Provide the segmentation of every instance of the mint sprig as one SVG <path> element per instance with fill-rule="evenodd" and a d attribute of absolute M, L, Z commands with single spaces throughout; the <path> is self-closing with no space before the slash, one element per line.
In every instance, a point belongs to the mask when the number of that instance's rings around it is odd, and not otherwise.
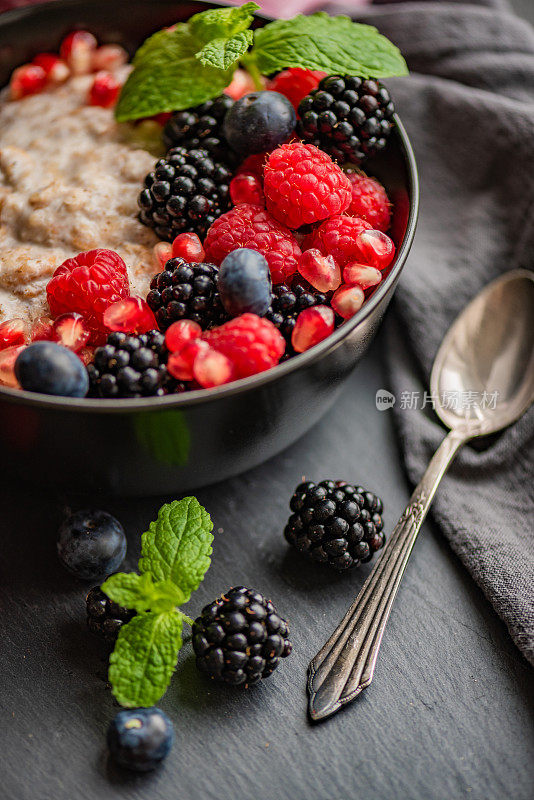
<path fill-rule="evenodd" d="M 115 112 L 118 120 L 123 121 L 191 107 L 218 96 L 231 81 L 234 69 L 241 61 L 253 75 L 268 74 L 288 67 L 301 67 L 329 73 L 379 78 L 409 74 L 400 50 L 373 27 L 353 22 L 346 16 L 331 17 L 324 12 L 272 22 L 253 32 L 249 29 L 258 5 L 251 1 L 240 7 L 213 9 L 192 16 L 187 23 L 182 23 L 154 34 L 138 50 L 133 61 L 134 68 L 123 88 Z"/>
<path fill-rule="evenodd" d="M 171 679 L 182 643 L 183 621 L 192 622 L 179 608 L 198 587 L 211 563 L 213 524 L 207 512 L 193 496 L 161 506 L 157 518 L 142 537 L 142 550 L 139 566 L 140 573 L 117 573 L 106 580 L 101 588 L 110 599 L 127 608 L 136 609 L 137 615 L 121 627 L 114 650 L 110 657 L 109 678 L 113 693 L 120 704 L 127 707 L 150 706 L 157 702 L 165 692 Z"/>

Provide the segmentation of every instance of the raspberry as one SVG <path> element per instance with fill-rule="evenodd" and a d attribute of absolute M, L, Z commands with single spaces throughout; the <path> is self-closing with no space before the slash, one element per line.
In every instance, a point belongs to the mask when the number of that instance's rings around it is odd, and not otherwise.
<path fill-rule="evenodd" d="M 361 261 L 361 252 L 355 240 L 362 231 L 371 229 L 371 225 L 361 218 L 345 216 L 334 216 L 321 224 L 307 240 L 307 249 L 318 249 L 324 255 L 332 255 L 335 261 L 342 267 L 352 261 Z"/>
<path fill-rule="evenodd" d="M 271 154 L 265 167 L 264 189 L 267 209 L 275 218 L 290 228 L 297 228 L 304 224 L 310 224 L 341 213 L 349 206 L 351 198 L 351 186 L 348 178 L 329 156 L 314 146 L 297 142 L 280 146 Z"/>
<path fill-rule="evenodd" d="M 326 77 L 326 73 L 320 71 L 316 71 L 295 67 L 283 71 L 277 74 L 269 84 L 268 89 L 281 93 L 292 103 L 296 111 L 301 100 L 310 92 L 317 87 L 321 79 Z"/>
<path fill-rule="evenodd" d="M 117 253 L 102 248 L 81 253 L 75 257 L 68 259 L 56 269 L 52 278 L 47 285 L 47 298 L 51 313 L 54 317 L 74 311 L 82 315 L 91 333 L 90 344 L 100 344 L 105 340 L 107 331 L 103 321 L 103 313 L 109 305 L 129 296 L 129 282 L 125 263 Z"/>
<path fill-rule="evenodd" d="M 353 216 L 362 218 L 371 224 L 373 229 L 385 232 L 389 229 L 391 222 L 390 205 L 386 191 L 380 182 L 362 172 L 349 172 L 347 174 L 352 186 L 352 201 L 346 212 Z"/>
<path fill-rule="evenodd" d="M 291 231 L 271 217 L 267 211 L 258 205 L 242 204 L 221 215 L 210 227 L 204 245 L 207 258 L 219 265 L 228 254 L 237 248 L 246 247 L 257 251 L 264 255 L 269 265 L 273 284 L 284 282 L 290 276 L 296 272 L 301 251 Z"/>
<path fill-rule="evenodd" d="M 214 349 L 226 356 L 234 364 L 236 378 L 247 377 L 269 369 L 277 364 L 285 351 L 285 340 L 275 326 L 269 321 L 250 313 L 247 313 L 203 334 L 203 339 Z"/>

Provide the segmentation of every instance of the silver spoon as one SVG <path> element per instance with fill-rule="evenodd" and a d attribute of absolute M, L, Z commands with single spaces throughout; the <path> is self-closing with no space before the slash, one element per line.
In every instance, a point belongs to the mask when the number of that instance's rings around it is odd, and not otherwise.
<path fill-rule="evenodd" d="M 333 634 L 310 664 L 308 677 L 309 713 L 313 721 L 325 719 L 358 696 L 371 683 L 384 630 L 411 551 L 440 481 L 460 447 L 472 438 L 496 432 L 512 424 L 525 412 L 534 400 L 534 272 L 515 270 L 503 275 L 484 288 L 458 317 L 444 338 L 433 365 L 430 384 L 436 413 L 450 430 L 433 457 L 374 569 L 365 582 L 358 596 Z M 468 399 L 468 407 L 453 408 L 450 398 Z"/>

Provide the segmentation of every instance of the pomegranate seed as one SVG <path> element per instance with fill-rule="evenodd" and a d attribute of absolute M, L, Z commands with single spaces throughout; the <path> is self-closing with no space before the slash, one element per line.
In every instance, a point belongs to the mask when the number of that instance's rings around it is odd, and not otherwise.
<path fill-rule="evenodd" d="M 172 117 L 172 112 L 162 112 L 146 119 L 155 121 L 163 127 L 168 121 Z"/>
<path fill-rule="evenodd" d="M 14 70 L 10 82 L 10 95 L 13 100 L 18 100 L 23 97 L 39 93 L 44 89 L 47 78 L 45 70 L 40 66 L 32 64 L 26 64 Z"/>
<path fill-rule="evenodd" d="M 181 258 L 190 263 L 201 263 L 205 257 L 205 253 L 200 239 L 195 233 L 180 233 L 174 240 L 172 244 L 172 256 Z"/>
<path fill-rule="evenodd" d="M 358 236 L 356 240 L 359 249 L 362 254 L 364 263 L 368 264 L 375 267 L 380 270 L 384 270 L 391 262 L 395 254 L 395 246 L 392 240 L 383 232 L 376 230 L 364 230 Z"/>
<path fill-rule="evenodd" d="M 303 252 L 299 260 L 298 269 L 299 273 L 313 286 L 321 292 L 325 292 L 332 291 L 338 288 L 341 283 L 341 271 L 339 266 L 331 255 L 324 256 L 318 249 L 310 249 Z"/>
<path fill-rule="evenodd" d="M 152 311 L 144 300 L 138 297 L 132 296 L 111 304 L 105 310 L 103 316 L 103 323 L 109 330 L 130 333 L 141 334 L 158 328 L 157 323 Z"/>
<path fill-rule="evenodd" d="M 113 70 L 127 63 L 128 59 L 128 55 L 125 49 L 118 45 L 110 44 L 112 45 L 103 45 L 99 47 L 91 53 L 91 71 L 97 72 L 101 70 Z"/>
<path fill-rule="evenodd" d="M 31 329 L 30 336 L 30 341 L 55 340 L 55 333 L 53 320 L 47 317 L 41 317 L 34 322 Z"/>
<path fill-rule="evenodd" d="M 199 324 L 190 320 L 181 320 L 171 324 L 165 334 L 165 344 L 170 353 L 180 352 L 187 342 L 198 338 L 202 335 L 202 330 Z"/>
<path fill-rule="evenodd" d="M 369 266 L 356 263 L 352 263 L 345 267 L 343 273 L 343 281 L 347 284 L 360 286 L 364 290 L 377 285 L 381 282 L 382 278 L 381 272 L 374 267 Z"/>
<path fill-rule="evenodd" d="M 96 49 L 98 44 L 96 38 L 87 31 L 79 30 L 71 33 L 63 40 L 60 46 L 60 55 L 67 64 L 74 75 L 80 75 L 90 73 L 93 53 Z"/>
<path fill-rule="evenodd" d="M 200 339 L 196 339 L 186 343 L 179 353 L 173 353 L 168 357 L 167 367 L 168 371 L 172 377 L 182 381 L 189 381 L 193 379 L 193 365 L 197 357 L 200 353 L 210 349 L 208 343 Z"/>
<path fill-rule="evenodd" d="M 95 348 L 93 347 L 83 347 L 77 354 L 80 359 L 86 366 L 90 364 L 94 360 L 94 356 Z"/>
<path fill-rule="evenodd" d="M 53 329 L 55 334 L 55 340 L 60 344 L 67 348 L 72 350 L 77 353 L 82 350 L 90 338 L 91 332 L 86 326 L 83 316 L 75 312 L 62 315 L 56 319 L 53 325 Z"/>
<path fill-rule="evenodd" d="M 335 293 L 331 300 L 331 306 L 338 315 L 345 319 L 349 319 L 362 307 L 365 297 L 363 289 L 359 286 L 354 286 L 342 285 Z"/>
<path fill-rule="evenodd" d="M 193 378 L 204 388 L 212 388 L 230 382 L 234 375 L 234 368 L 232 363 L 228 357 L 212 348 L 205 349 L 199 352 L 193 362 Z"/>
<path fill-rule="evenodd" d="M 247 203 L 264 206 L 265 202 L 263 190 L 260 180 L 255 175 L 242 173 L 235 176 L 230 183 L 229 189 L 232 202 L 236 205 Z"/>
<path fill-rule="evenodd" d="M 291 339 L 293 347 L 296 352 L 304 352 L 329 336 L 334 330 L 335 319 L 334 312 L 328 306 L 318 305 L 313 307 L 305 309 L 298 315 Z"/>
<path fill-rule="evenodd" d="M 13 318 L 0 324 L 0 350 L 25 343 L 27 334 L 25 320 L 18 318 Z"/>
<path fill-rule="evenodd" d="M 168 260 L 172 257 L 172 247 L 170 243 L 162 242 L 158 242 L 153 249 L 153 256 L 155 263 L 158 268 L 163 269 Z"/>
<path fill-rule="evenodd" d="M 32 64 L 39 66 L 45 71 L 48 83 L 58 84 L 66 81 L 70 74 L 70 70 L 66 63 L 54 53 L 41 53 L 34 57 Z"/>
<path fill-rule="evenodd" d="M 24 350 L 26 345 L 19 345 L 17 346 L 12 346 L 0 351 L 0 384 L 14 388 L 20 388 L 14 370 L 15 363 L 19 354 Z"/>
<path fill-rule="evenodd" d="M 237 69 L 234 73 L 230 85 L 223 91 L 235 100 L 239 99 L 245 95 L 256 90 L 256 88 L 253 80 L 249 73 L 242 69 Z M 265 83 L 264 79 L 261 80 Z"/>
<path fill-rule="evenodd" d="M 104 71 L 100 71 L 96 75 L 89 91 L 88 104 L 94 106 L 99 106 L 105 108 L 110 108 L 117 102 L 121 87 L 121 85 L 112 73 Z"/>

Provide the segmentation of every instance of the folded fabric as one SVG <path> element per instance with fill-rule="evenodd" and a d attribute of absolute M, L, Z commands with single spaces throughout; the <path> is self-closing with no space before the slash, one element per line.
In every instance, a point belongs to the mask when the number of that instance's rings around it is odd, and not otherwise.
<path fill-rule="evenodd" d="M 387 81 L 415 149 L 422 187 L 421 213 L 415 242 L 387 320 L 387 360 L 392 389 L 397 399 L 393 412 L 408 474 L 413 484 L 418 481 L 445 432 L 429 408 L 421 408 L 434 356 L 451 322 L 469 301 L 484 285 L 503 272 L 517 267 L 534 268 L 534 29 L 509 12 L 502 0 L 479 0 L 475 3 L 417 1 L 376 6 L 358 13 L 358 19 L 375 25 L 402 49 L 411 70 L 411 77 Z M 464 447 L 438 490 L 431 513 L 453 548 L 507 625 L 516 645 L 534 663 L 534 407 L 516 424 L 490 443 Z M 348 13 L 351 6 L 330 5 L 327 10 Z M 413 397 L 413 391 L 420 402 L 401 403 L 401 397 Z"/>

